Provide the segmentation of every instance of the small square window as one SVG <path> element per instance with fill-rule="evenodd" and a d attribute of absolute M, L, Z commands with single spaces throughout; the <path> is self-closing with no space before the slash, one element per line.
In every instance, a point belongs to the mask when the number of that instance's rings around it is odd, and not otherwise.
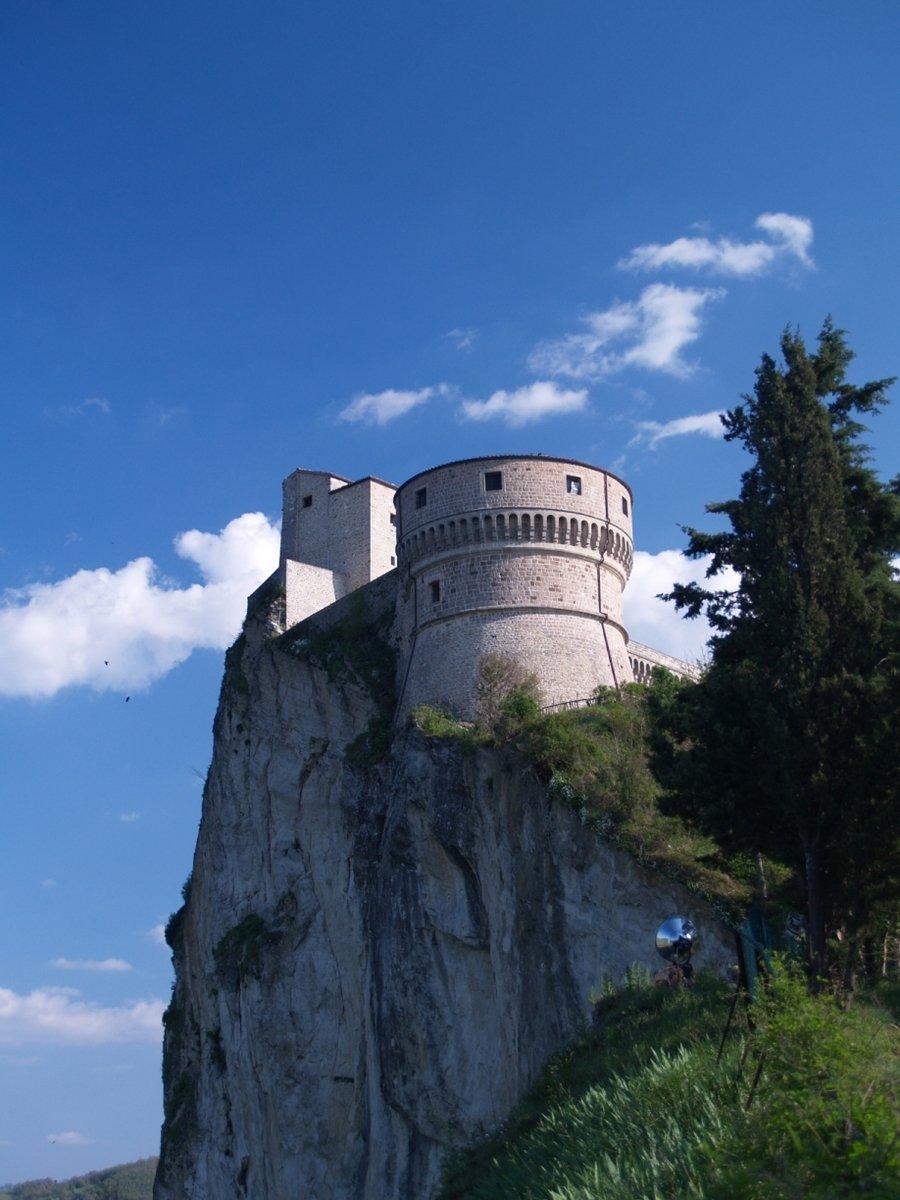
<path fill-rule="evenodd" d="M 396 557 L 392 555 L 391 557 L 390 555 L 390 562 L 392 566 L 396 565 Z"/>
<path fill-rule="evenodd" d="M 312 506 L 313 499 L 312 495 L 307 495 L 302 498 L 302 508 L 308 508 Z"/>
<path fill-rule="evenodd" d="M 392 526 L 396 526 L 397 518 L 395 513 L 390 513 L 390 523 Z"/>
<path fill-rule="evenodd" d="M 566 490 L 568 494 L 575 495 L 582 495 L 582 483 L 581 478 L 571 475 L 566 475 Z"/>
<path fill-rule="evenodd" d="M 629 508 L 628 499 L 623 496 L 622 499 L 622 511 L 625 516 L 628 516 L 629 512 Z"/>
<path fill-rule="evenodd" d="M 439 602 L 441 597 L 441 586 L 439 581 L 433 581 L 429 583 L 430 593 L 430 598 L 432 603 L 435 604 Z"/>
<path fill-rule="evenodd" d="M 421 488 L 416 491 L 415 496 L 415 507 L 418 509 L 425 507 L 427 503 L 427 488 Z"/>
<path fill-rule="evenodd" d="M 485 472 L 485 491 L 498 491 L 502 490 L 502 472 L 498 471 Z"/>

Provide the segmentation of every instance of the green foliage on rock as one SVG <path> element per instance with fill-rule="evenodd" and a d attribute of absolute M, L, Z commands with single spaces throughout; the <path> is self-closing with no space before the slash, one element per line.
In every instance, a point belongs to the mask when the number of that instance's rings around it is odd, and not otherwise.
<path fill-rule="evenodd" d="M 392 741 L 395 692 L 396 652 L 386 638 L 392 617 L 389 612 L 370 614 L 363 597 L 355 594 L 349 598 L 345 615 L 333 624 L 323 628 L 312 618 L 297 625 L 278 640 L 278 645 L 297 658 L 323 668 L 333 682 L 351 682 L 367 690 L 377 708 L 365 728 L 346 748 L 348 762 L 357 769 L 364 770 L 375 766 L 388 755 Z"/>
<path fill-rule="evenodd" d="M 375 766 L 386 758 L 389 752 L 393 737 L 393 719 L 390 711 L 381 711 L 371 717 L 365 730 L 346 746 L 347 761 L 355 768 L 362 770 Z"/>
<path fill-rule="evenodd" d="M 246 636 L 242 633 L 225 653 L 225 668 L 223 686 L 243 695 L 247 695 L 249 691 L 249 683 L 243 670 L 242 660 L 246 645 Z"/>
<path fill-rule="evenodd" d="M 333 682 L 353 682 L 367 690 L 380 707 L 392 710 L 395 700 L 396 652 L 386 638 L 392 618 L 391 612 L 370 613 L 363 597 L 356 593 L 349 598 L 345 615 L 332 624 L 323 627 L 314 617 L 305 620 L 278 639 L 278 645 L 294 656 L 324 669 Z"/>
<path fill-rule="evenodd" d="M 218 974 L 230 987 L 237 987 L 245 977 L 259 974 L 263 949 L 274 939 L 263 918 L 254 913 L 250 913 L 220 939 L 213 950 Z"/>
<path fill-rule="evenodd" d="M 650 685 L 628 685 L 621 689 L 600 688 L 593 705 L 561 711 L 541 711 L 531 682 L 515 683 L 505 695 L 493 696 L 491 725 L 484 719 L 464 724 L 437 709 L 422 706 L 413 711 L 413 721 L 427 737 L 454 740 L 463 747 L 498 746 L 524 754 L 546 787 L 551 798 L 574 809 L 584 825 L 651 868 L 681 882 L 711 901 L 727 920 L 738 915 L 750 898 L 751 889 L 727 871 L 726 857 L 712 838 L 691 828 L 683 819 L 659 811 L 660 788 L 649 766 L 652 740 L 658 737 L 657 722 L 682 685 L 666 671 L 656 671 Z"/>

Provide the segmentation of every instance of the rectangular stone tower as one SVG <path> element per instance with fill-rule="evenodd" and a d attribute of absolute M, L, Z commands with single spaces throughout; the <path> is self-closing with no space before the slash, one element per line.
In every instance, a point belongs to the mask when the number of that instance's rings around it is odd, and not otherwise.
<path fill-rule="evenodd" d="M 280 573 L 286 596 L 286 622 L 287 628 L 396 566 L 395 486 L 370 476 L 354 482 L 323 472 L 298 469 L 284 480 Z"/>

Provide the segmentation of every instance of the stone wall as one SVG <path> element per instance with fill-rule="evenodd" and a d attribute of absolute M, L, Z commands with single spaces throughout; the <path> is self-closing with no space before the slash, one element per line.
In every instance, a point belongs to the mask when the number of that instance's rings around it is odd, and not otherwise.
<path fill-rule="evenodd" d="M 628 540 L 632 541 L 632 494 L 625 482 L 608 472 L 578 461 L 538 456 L 498 456 L 457 461 L 422 472 L 409 480 L 398 490 L 399 534 L 401 543 L 418 529 L 438 521 L 473 513 L 481 514 L 510 507 L 550 512 L 570 518 L 587 519 L 608 524 Z"/>
<path fill-rule="evenodd" d="M 398 490 L 400 569 L 409 582 L 403 596 L 401 621 L 411 651 L 402 693 L 400 716 L 419 703 L 445 704 L 463 717 L 472 717 L 480 665 L 487 653 L 509 655 L 538 677 L 547 704 L 589 697 L 598 685 L 614 686 L 631 680 L 622 615 L 622 593 L 633 559 L 630 491 L 620 479 L 575 460 L 499 457 L 451 463 L 416 475 Z"/>
<path fill-rule="evenodd" d="M 648 678 L 654 665 L 665 665 L 680 675 L 691 670 L 669 656 L 629 643 L 621 599 L 633 564 L 632 493 L 627 484 L 612 473 L 579 461 L 545 456 L 498 456 L 456 461 L 421 472 L 399 488 L 371 477 L 352 483 L 328 473 L 298 470 L 285 480 L 281 570 L 288 627 L 398 568 L 393 584 L 396 609 L 393 636 L 398 653 L 399 720 L 419 703 L 446 704 L 461 716 L 472 716 L 480 663 L 486 654 L 510 655 L 538 677 L 547 705 L 587 698 L 599 685 L 612 686 Z"/>
<path fill-rule="evenodd" d="M 675 675 L 694 679 L 699 678 L 701 667 L 700 663 L 690 664 L 656 649 L 635 641 L 630 641 L 628 647 L 629 661 L 635 682 L 643 683 L 648 682 L 655 667 L 662 667 Z"/>

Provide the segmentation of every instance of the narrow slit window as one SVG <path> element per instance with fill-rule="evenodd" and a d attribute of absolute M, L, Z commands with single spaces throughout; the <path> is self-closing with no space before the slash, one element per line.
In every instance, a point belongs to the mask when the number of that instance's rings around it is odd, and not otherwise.
<path fill-rule="evenodd" d="M 566 490 L 568 494 L 575 495 L 582 495 L 582 482 L 581 478 L 573 475 L 566 475 Z"/>
<path fill-rule="evenodd" d="M 622 499 L 622 511 L 625 516 L 628 516 L 629 512 L 629 508 L 628 499 L 623 496 Z"/>
<path fill-rule="evenodd" d="M 502 490 L 503 484 L 501 471 L 489 471 L 485 473 L 485 491 L 489 492 Z"/>
<path fill-rule="evenodd" d="M 441 586 L 440 581 L 431 581 L 429 585 L 431 603 L 436 604 L 440 601 L 441 595 Z"/>
<path fill-rule="evenodd" d="M 390 513 L 390 523 L 392 526 L 396 526 L 397 518 L 395 513 Z"/>
<path fill-rule="evenodd" d="M 415 494 L 415 505 L 418 510 L 425 507 L 427 503 L 427 489 L 423 487 L 417 490 Z"/>

